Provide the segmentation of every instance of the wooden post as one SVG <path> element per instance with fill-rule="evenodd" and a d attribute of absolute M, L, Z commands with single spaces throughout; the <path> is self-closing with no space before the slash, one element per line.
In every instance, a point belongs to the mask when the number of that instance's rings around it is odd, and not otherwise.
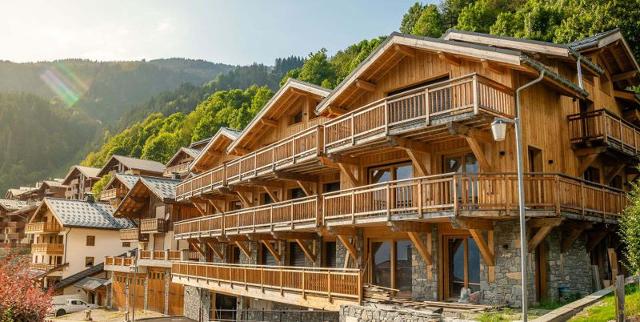
<path fill-rule="evenodd" d="M 615 283 L 616 315 L 616 322 L 624 322 L 625 320 L 624 308 L 625 292 L 625 282 L 624 275 L 618 275 L 615 279 Z"/>

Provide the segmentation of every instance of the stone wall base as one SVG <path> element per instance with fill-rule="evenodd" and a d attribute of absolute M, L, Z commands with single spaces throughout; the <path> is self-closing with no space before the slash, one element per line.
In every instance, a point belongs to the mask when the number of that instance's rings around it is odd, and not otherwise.
<path fill-rule="evenodd" d="M 366 322 L 370 321 L 389 322 L 401 322 L 405 321 L 412 322 L 431 322 L 442 321 L 441 314 L 416 311 L 385 309 L 353 305 L 346 305 L 341 307 L 339 314 L 339 322 Z"/>

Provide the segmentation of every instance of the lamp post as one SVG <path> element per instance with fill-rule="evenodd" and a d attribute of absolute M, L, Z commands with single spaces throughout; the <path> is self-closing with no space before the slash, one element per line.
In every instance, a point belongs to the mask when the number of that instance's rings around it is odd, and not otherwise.
<path fill-rule="evenodd" d="M 521 291 L 522 321 L 527 322 L 528 305 L 527 283 L 528 279 L 527 268 L 527 257 L 528 253 L 527 246 L 525 206 L 523 170 L 523 149 L 522 140 L 520 92 L 525 89 L 541 81 L 544 78 L 545 72 L 543 69 L 537 78 L 517 88 L 515 97 L 516 109 L 514 119 L 501 118 L 497 118 L 492 122 L 491 127 L 492 133 L 495 141 L 504 141 L 506 137 L 507 124 L 514 124 L 515 132 L 517 167 L 518 197 L 519 213 L 520 239 L 521 261 L 520 259 L 521 269 Z"/>

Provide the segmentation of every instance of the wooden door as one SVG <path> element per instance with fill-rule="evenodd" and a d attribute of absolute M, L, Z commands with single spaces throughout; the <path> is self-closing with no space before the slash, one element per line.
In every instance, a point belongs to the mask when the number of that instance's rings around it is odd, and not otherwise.
<path fill-rule="evenodd" d="M 547 278 L 547 270 L 548 250 L 545 242 L 544 241 L 538 245 L 538 246 L 535 250 L 535 279 L 536 301 L 540 302 L 546 299 L 548 295 Z"/>
<path fill-rule="evenodd" d="M 148 309 L 155 312 L 164 313 L 164 309 L 165 273 L 163 270 L 150 270 L 149 273 L 148 288 L 147 305 Z"/>
<path fill-rule="evenodd" d="M 112 288 L 112 306 L 117 309 L 122 310 L 126 310 L 126 298 L 125 294 L 126 286 L 126 275 L 122 273 L 114 273 Z"/>
<path fill-rule="evenodd" d="M 130 304 L 133 304 L 134 307 L 130 308 L 130 310 L 144 310 L 144 286 L 145 274 L 138 274 L 137 277 L 133 278 L 136 275 L 132 274 L 130 283 L 129 288 Z"/>
<path fill-rule="evenodd" d="M 170 283 L 169 292 L 169 315 L 178 316 L 183 315 L 184 299 L 184 288 L 182 284 Z"/>

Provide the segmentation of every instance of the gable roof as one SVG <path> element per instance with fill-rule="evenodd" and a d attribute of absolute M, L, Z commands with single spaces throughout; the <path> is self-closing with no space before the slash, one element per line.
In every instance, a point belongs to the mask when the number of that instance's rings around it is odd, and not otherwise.
<path fill-rule="evenodd" d="M 545 71 L 545 79 L 552 82 L 560 87 L 577 96 L 584 97 L 588 96 L 587 92 L 576 84 L 548 68 L 541 63 L 529 57 L 518 50 L 499 48 L 485 45 L 455 41 L 443 39 L 403 34 L 395 32 L 390 35 L 337 86 L 316 108 L 316 113 L 321 114 L 349 87 L 355 84 L 373 64 L 384 57 L 390 61 L 397 55 L 404 57 L 406 52 L 414 49 L 469 57 L 480 60 L 492 61 L 496 63 L 523 70 Z"/>
<path fill-rule="evenodd" d="M 197 149 L 189 148 L 185 147 L 181 147 L 171 158 L 166 164 L 167 167 L 172 165 L 174 161 L 178 159 L 181 154 L 185 154 L 190 157 L 195 159 L 200 153 L 201 150 Z"/>
<path fill-rule="evenodd" d="M 113 214 L 117 216 L 124 215 L 123 212 L 125 208 L 127 212 L 132 210 L 137 211 L 143 206 L 137 201 L 133 199 L 140 198 L 147 195 L 145 191 L 154 195 L 165 203 L 169 203 L 175 201 L 175 194 L 176 188 L 180 181 L 175 179 L 152 177 L 147 177 L 141 176 L 135 184 L 122 199 L 122 200 Z"/>
<path fill-rule="evenodd" d="M 132 221 L 128 219 L 116 218 L 113 217 L 113 208 L 109 203 L 92 202 L 77 200 L 71 200 L 55 198 L 44 198 L 43 202 L 35 213 L 39 213 L 45 209 L 49 209 L 63 227 L 74 227 L 100 229 L 122 229 L 135 227 Z"/>
<path fill-rule="evenodd" d="M 211 137 L 203 139 L 191 143 L 188 147 L 194 149 L 201 150 L 211 139 Z"/>
<path fill-rule="evenodd" d="M 153 173 L 161 175 L 165 169 L 165 165 L 157 161 L 147 160 L 135 158 L 119 155 L 112 155 L 109 160 L 105 163 L 104 167 L 99 171 L 99 176 L 102 176 L 108 173 L 108 169 L 115 163 L 121 163 L 127 168 L 131 170 L 136 170 Z"/>
<path fill-rule="evenodd" d="M 191 163 L 189 168 L 190 170 L 197 166 L 208 154 L 214 147 L 218 147 L 217 143 L 219 142 L 222 137 L 228 139 L 224 142 L 227 144 L 220 147 L 225 150 L 228 146 L 230 144 L 238 138 L 241 132 L 235 130 L 230 128 L 225 127 L 221 127 L 214 136 L 210 138 L 208 142 L 198 154 Z"/>
<path fill-rule="evenodd" d="M 74 175 L 78 172 L 83 174 L 85 177 L 92 178 L 97 178 L 99 177 L 99 173 L 101 169 L 97 168 L 78 165 L 73 165 L 75 166 L 72 166 L 67 174 L 64 178 L 62 182 L 63 185 L 69 185 L 71 180 L 72 180 Z"/>
<path fill-rule="evenodd" d="M 529 53 L 534 53 L 559 57 L 565 58 L 569 58 L 573 61 L 580 59 L 581 65 L 595 74 L 600 75 L 605 72 L 602 68 L 570 47 L 569 45 L 528 39 L 494 35 L 469 31 L 465 31 L 453 29 L 448 29 L 441 39 L 480 44 L 490 46 L 517 50 Z"/>
<path fill-rule="evenodd" d="M 127 189 L 131 189 L 133 186 L 138 180 L 140 176 L 138 175 L 127 174 L 121 173 L 117 173 L 116 175 L 112 177 L 110 181 L 106 184 L 104 188 L 106 189 L 110 187 L 115 181 L 121 182 Z"/>
<path fill-rule="evenodd" d="M 27 203 L 24 201 L 12 199 L 0 199 L 0 209 L 2 209 L 7 212 L 9 212 L 14 211 L 27 206 Z"/>
<path fill-rule="evenodd" d="M 300 91 L 314 95 L 320 98 L 326 98 L 332 91 L 317 85 L 291 78 L 289 78 L 286 82 L 263 107 L 252 120 L 243 130 L 235 141 L 228 147 L 227 152 L 232 152 L 247 136 L 253 129 L 261 124 L 261 120 L 267 116 L 272 109 L 280 103 L 285 103 L 288 101 L 283 99 L 288 92 L 300 92 Z"/>

